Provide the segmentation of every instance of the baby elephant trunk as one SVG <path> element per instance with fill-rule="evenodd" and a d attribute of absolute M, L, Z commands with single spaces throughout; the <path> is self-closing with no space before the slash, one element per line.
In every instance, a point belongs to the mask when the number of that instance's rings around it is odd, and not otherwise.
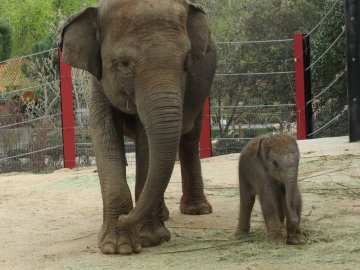
<path fill-rule="evenodd" d="M 287 218 L 289 223 L 296 224 L 299 222 L 298 209 L 299 208 L 301 204 L 300 202 L 301 198 L 300 199 L 299 192 L 297 182 L 297 176 L 291 175 L 286 182 L 285 186 L 286 198 L 286 205 L 287 211 L 289 216 Z"/>

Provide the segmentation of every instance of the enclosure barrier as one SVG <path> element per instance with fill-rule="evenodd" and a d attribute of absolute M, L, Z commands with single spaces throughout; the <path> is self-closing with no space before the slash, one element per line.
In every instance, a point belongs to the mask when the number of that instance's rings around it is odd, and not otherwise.
<path fill-rule="evenodd" d="M 346 0 L 346 17 L 347 39 L 347 56 L 348 78 L 348 93 L 349 115 L 349 136 L 351 142 L 360 141 L 360 5 L 358 0 Z"/>
<path fill-rule="evenodd" d="M 228 72 L 217 73 L 216 78 L 225 78 L 225 82 L 233 78 L 241 78 L 275 76 L 286 76 L 292 93 L 296 93 L 296 104 L 262 105 L 247 106 L 236 104 L 229 106 L 210 104 L 210 97 L 204 103 L 202 128 L 199 149 L 201 158 L 222 154 L 241 151 L 241 147 L 250 139 L 258 134 L 251 131 L 250 126 L 254 126 L 264 134 L 287 132 L 298 135 L 298 139 L 312 138 L 331 126 L 348 113 L 350 117 L 350 141 L 358 139 L 351 134 L 357 133 L 360 126 L 359 119 L 359 62 L 360 56 L 358 35 L 359 35 L 358 5 L 356 1 L 347 0 L 348 47 L 348 51 L 349 107 L 345 106 L 329 122 L 319 124 L 315 122 L 312 107 L 332 89 L 337 82 L 347 74 L 346 68 L 339 70 L 334 79 L 316 95 L 311 96 L 311 69 L 324 58 L 338 41 L 345 35 L 345 27 L 330 46 L 316 59 L 310 63 L 310 54 L 309 39 L 315 30 L 319 28 L 324 21 L 328 20 L 340 1 L 336 1 L 329 11 L 314 29 L 307 34 L 295 34 L 293 39 L 280 40 L 246 41 L 238 42 L 234 41 L 218 42 L 218 46 L 226 46 L 251 45 L 256 46 L 270 44 L 293 43 L 292 57 L 282 61 L 290 63 L 294 62 L 295 70 L 267 71 L 257 70 L 253 71 L 228 73 Z M 15 152 L 0 148 L 0 172 L 4 172 L 2 165 L 11 162 L 20 164 L 17 168 L 21 168 L 21 160 L 25 158 L 34 162 L 38 168 L 53 160 L 57 161 L 55 168 L 64 166 L 68 168 L 73 168 L 81 163 L 82 158 L 87 159 L 83 164 L 90 165 L 95 164 L 94 154 L 91 149 L 92 145 L 88 135 L 87 120 L 81 121 L 88 117 L 88 110 L 84 102 L 78 96 L 76 88 L 85 83 L 89 83 L 89 78 L 75 75 L 78 71 L 60 62 L 56 64 L 59 68 L 60 75 L 45 73 L 43 77 L 32 79 L 40 82 L 38 85 L 30 84 L 23 87 L 17 87 L 8 92 L 15 95 L 20 94 L 27 100 L 34 91 L 45 91 L 44 97 L 50 106 L 60 97 L 57 93 L 61 94 L 61 109 L 45 110 L 46 115 L 28 118 L 22 116 L 6 114 L 0 124 L 0 135 L 6 138 L 9 132 L 31 127 L 31 132 L 35 132 L 35 146 L 24 151 L 21 147 Z M 231 121 L 224 124 L 221 122 L 233 118 L 235 113 L 246 120 L 230 124 L 232 135 L 227 137 L 219 136 L 223 124 L 227 128 Z M 23 69 L 33 63 L 39 62 L 37 58 L 46 51 L 21 58 L 34 58 L 29 62 L 22 62 L 21 67 L 17 67 L 18 72 L 26 71 L 28 77 L 33 76 L 32 70 Z M 132 142 L 126 142 L 126 148 L 133 148 Z M 58 48 L 49 50 L 60 56 Z M 49 90 L 53 91 L 52 95 L 47 97 Z M 59 140 L 58 131 L 63 131 Z M 228 148 L 222 150 L 219 144 Z M 127 155 L 128 161 L 134 157 Z M 295 78 L 295 90 L 292 83 Z M 34 114 L 30 109 L 27 114 Z M 16 120 L 10 121 L 11 116 Z M 17 61 L 17 58 L 9 61 Z M 61 86 L 61 90 L 56 89 Z M 317 124 L 317 129 L 313 130 Z"/>
<path fill-rule="evenodd" d="M 71 67 L 62 62 L 62 51 L 59 49 L 60 77 L 61 100 L 62 118 L 62 123 L 63 141 L 64 149 L 63 147 L 64 157 L 64 167 L 71 169 L 75 168 L 76 164 L 75 165 L 76 156 L 75 137 L 73 103 L 73 97 L 72 80 Z"/>
<path fill-rule="evenodd" d="M 309 36 L 301 33 L 294 34 L 294 58 L 295 74 L 296 96 L 296 106 L 297 116 L 296 114 L 297 122 L 297 140 L 303 140 L 311 137 L 308 135 L 313 132 L 312 117 L 312 109 L 311 98 L 311 69 L 307 69 L 310 65 L 310 45 Z"/>

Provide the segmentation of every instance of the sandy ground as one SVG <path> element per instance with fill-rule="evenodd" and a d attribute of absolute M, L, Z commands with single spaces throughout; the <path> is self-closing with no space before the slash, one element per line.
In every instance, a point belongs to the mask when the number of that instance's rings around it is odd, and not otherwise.
<path fill-rule="evenodd" d="M 349 144 L 347 137 L 310 140 L 299 142 L 302 155 L 299 176 L 299 183 L 303 196 L 303 214 L 302 227 L 309 240 L 305 246 L 274 246 L 266 242 L 265 228 L 257 202 L 252 217 L 252 233 L 250 238 L 244 241 L 236 240 L 233 236 L 237 224 L 239 201 L 237 183 L 237 165 L 239 155 L 235 154 L 202 160 L 202 168 L 205 181 L 205 191 L 215 211 L 211 214 L 204 216 L 185 216 L 179 212 L 179 202 L 181 194 L 181 181 L 179 165 L 176 165 L 166 196 L 166 201 L 170 211 L 170 220 L 166 223 L 172 234 L 172 240 L 157 247 L 142 249 L 141 253 L 128 256 L 115 255 L 107 256 L 100 253 L 97 247 L 97 234 L 102 222 L 102 204 L 98 179 L 93 167 L 71 171 L 61 170 L 51 174 L 0 174 L 0 269 L 360 269 L 360 143 Z M 128 181 L 133 190 L 134 182 L 134 167 L 128 167 Z"/>

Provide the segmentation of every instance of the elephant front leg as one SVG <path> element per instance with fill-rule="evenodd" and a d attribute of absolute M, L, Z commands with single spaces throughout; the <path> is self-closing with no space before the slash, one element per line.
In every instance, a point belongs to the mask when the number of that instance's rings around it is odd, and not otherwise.
<path fill-rule="evenodd" d="M 140 251 L 141 247 L 137 231 L 135 227 L 127 228 L 119 228 L 117 224 L 119 216 L 130 212 L 133 207 L 132 204 L 130 191 L 126 183 L 122 184 L 106 180 L 100 176 L 102 183 L 103 209 L 103 223 L 98 235 L 98 245 L 103 254 L 129 254 L 133 252 L 137 253 Z M 106 190 L 106 185 L 112 190 Z"/>
<path fill-rule="evenodd" d="M 90 108 L 90 131 L 92 139 L 100 181 L 103 203 L 103 223 L 98 236 L 98 242 L 100 250 L 106 254 L 116 254 L 114 253 L 126 254 L 139 251 L 141 247 L 135 227 L 127 228 L 121 228 L 117 227 L 119 215 L 128 214 L 133 208 L 130 190 L 126 182 L 125 156 L 122 126 L 122 116 L 114 111 L 105 98 L 101 96 L 100 91 L 96 91 L 93 95 L 93 99 Z"/>
<path fill-rule="evenodd" d="M 284 242 L 282 231 L 283 229 L 283 225 L 279 217 L 279 204 L 281 204 L 277 196 L 277 192 L 270 187 L 265 186 L 263 193 L 259 195 L 259 199 L 264 219 L 266 226 L 268 239 L 270 243 L 280 244 Z"/>
<path fill-rule="evenodd" d="M 141 222 L 138 226 L 139 234 L 142 247 L 146 247 L 158 245 L 165 241 L 169 241 L 171 237 L 169 230 L 165 226 L 164 221 L 169 218 L 169 212 L 165 204 L 163 195 L 159 200 L 159 202 L 154 209 L 151 215 Z M 142 124 L 140 121 L 137 121 L 136 126 L 136 177 L 135 196 L 135 200 L 137 201 L 142 191 L 147 178 L 149 162 L 149 153 L 148 142 L 146 134 Z"/>
<path fill-rule="evenodd" d="M 300 227 L 301 213 L 301 196 L 299 191 L 298 188 L 294 194 L 293 201 L 293 203 L 294 209 L 297 215 L 298 219 L 296 222 L 292 221 L 289 213 L 286 206 L 286 202 L 284 198 L 283 203 L 283 204 L 286 215 L 286 224 L 287 236 L 286 243 L 290 245 L 302 245 L 306 243 L 306 238 L 303 234 Z"/>
<path fill-rule="evenodd" d="M 250 225 L 251 213 L 254 205 L 255 199 L 255 194 L 252 190 L 252 187 L 243 180 L 240 175 L 240 207 L 239 218 L 238 227 L 235 235 L 239 238 L 243 237 L 248 235 L 250 230 Z"/>
<path fill-rule="evenodd" d="M 200 114 L 196 120 L 196 124 L 193 130 L 189 133 L 181 136 L 179 147 L 179 156 L 181 165 L 182 183 L 182 188 L 183 194 L 181 199 L 180 210 L 183 214 L 194 215 L 200 215 L 212 213 L 212 207 L 206 198 L 204 191 L 203 179 L 201 173 L 201 166 L 199 154 L 199 141 L 201 124 L 202 114 Z"/>

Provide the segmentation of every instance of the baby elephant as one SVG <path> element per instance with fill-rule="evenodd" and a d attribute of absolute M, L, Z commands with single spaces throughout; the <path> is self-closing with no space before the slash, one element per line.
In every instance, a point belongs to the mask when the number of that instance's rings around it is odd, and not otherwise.
<path fill-rule="evenodd" d="M 241 153 L 239 164 L 240 206 L 239 222 L 236 235 L 240 237 L 249 233 L 251 212 L 253 207 L 256 195 L 259 195 L 259 199 L 267 230 L 269 242 L 279 243 L 283 242 L 282 230 L 285 218 L 286 216 L 287 244 L 298 245 L 303 244 L 307 241 L 299 228 L 301 212 L 301 196 L 298 188 L 297 181 L 299 158 L 299 150 L 295 139 L 287 135 L 273 135 L 271 136 L 260 136 L 253 139 L 246 145 Z"/>

